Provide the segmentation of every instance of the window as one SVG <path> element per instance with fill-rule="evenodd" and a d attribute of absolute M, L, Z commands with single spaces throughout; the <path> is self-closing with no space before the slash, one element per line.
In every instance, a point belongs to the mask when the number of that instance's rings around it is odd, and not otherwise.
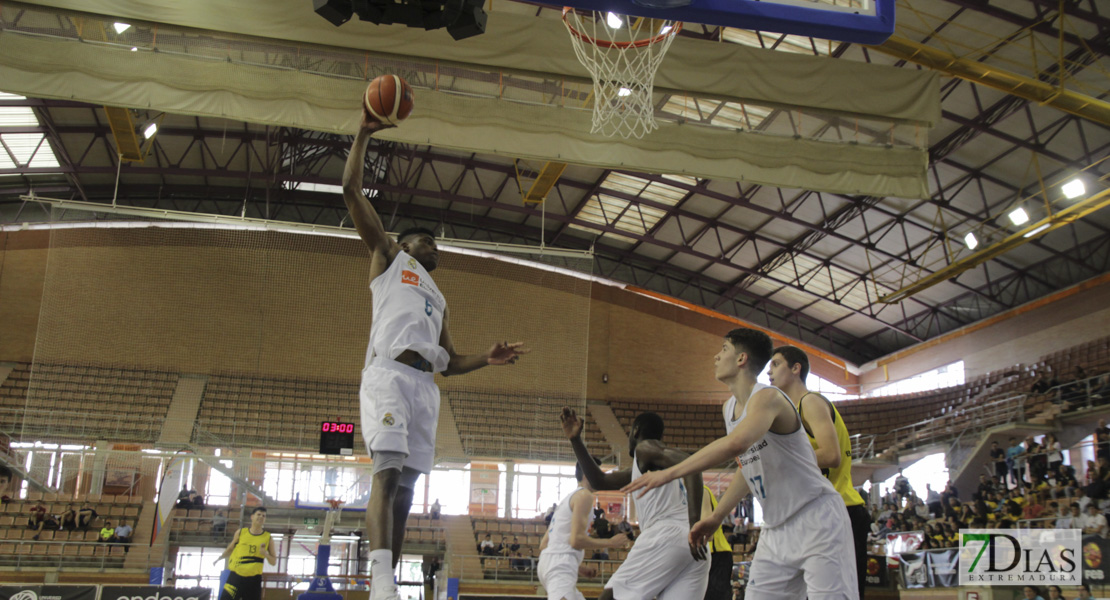
<path fill-rule="evenodd" d="M 884 396 L 906 394 L 927 391 L 965 384 L 964 361 L 958 361 L 909 378 L 887 384 L 863 394 L 867 397 Z"/>
<path fill-rule="evenodd" d="M 808 379 L 807 386 L 811 391 L 817 392 L 823 395 L 831 401 L 836 402 L 838 401 L 857 398 L 858 396 L 853 394 L 849 394 L 846 389 L 838 386 L 829 381 L 814 374 L 811 374 Z"/>
<path fill-rule="evenodd" d="M 510 518 L 534 518 L 543 514 L 552 504 L 556 504 L 578 486 L 574 476 L 575 469 L 574 465 L 532 464 L 523 463 L 514 465 L 514 480 Z"/>

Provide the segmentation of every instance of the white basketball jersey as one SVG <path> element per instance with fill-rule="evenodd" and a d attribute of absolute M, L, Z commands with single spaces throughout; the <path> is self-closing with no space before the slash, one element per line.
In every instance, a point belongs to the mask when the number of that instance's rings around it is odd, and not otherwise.
<path fill-rule="evenodd" d="M 807 504 L 822 495 L 838 495 L 829 480 L 823 476 L 817 464 L 815 453 L 802 426 L 799 416 L 796 430 L 789 434 L 777 434 L 770 431 L 739 457 L 741 474 L 747 481 L 753 495 L 760 502 L 766 527 L 778 527 Z M 737 400 L 734 395 L 725 405 L 725 424 L 730 434 L 746 416 L 747 403 L 739 418 L 733 420 Z M 752 395 L 768 386 L 757 383 L 753 389 Z M 790 402 L 783 393 L 783 401 Z"/>
<path fill-rule="evenodd" d="M 684 526 L 688 526 L 687 493 L 683 482 L 681 478 L 646 492 L 642 497 L 633 496 L 640 524 L 641 530 L 646 531 L 656 525 L 665 522 L 678 523 Z M 638 479 L 642 474 L 639 468 L 638 461 L 634 455 L 632 477 L 631 481 Z"/>
<path fill-rule="evenodd" d="M 415 259 L 403 251 L 399 251 L 388 268 L 370 283 L 372 294 L 372 320 L 369 344 L 364 369 L 370 365 L 371 358 L 375 355 L 394 360 L 405 350 L 416 351 L 432 364 L 434 372 L 440 372 L 446 369 L 449 359 L 447 351 L 439 345 L 446 302 L 426 269 Z"/>
<path fill-rule="evenodd" d="M 579 492 L 586 488 L 579 487 L 561 501 L 554 512 L 548 528 L 548 544 L 541 554 L 545 553 L 558 554 L 571 554 L 576 555 L 579 562 L 584 558 L 584 550 L 578 550 L 573 548 L 570 543 L 570 539 L 573 511 L 571 505 L 571 499 Z M 589 526 L 587 521 L 587 527 L 586 534 Z"/>

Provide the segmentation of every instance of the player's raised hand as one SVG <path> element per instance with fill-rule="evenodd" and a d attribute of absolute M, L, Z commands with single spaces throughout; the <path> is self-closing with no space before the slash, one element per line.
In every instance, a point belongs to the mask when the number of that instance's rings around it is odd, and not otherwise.
<path fill-rule="evenodd" d="M 530 350 L 523 347 L 524 342 L 507 343 L 509 342 L 502 342 L 494 345 L 489 351 L 487 355 L 487 363 L 491 365 L 508 365 L 515 364 L 521 356 L 530 352 Z"/>
<path fill-rule="evenodd" d="M 370 114 L 364 109 L 362 113 L 362 118 L 360 124 L 360 129 L 372 134 L 378 131 L 389 128 L 396 127 L 396 125 L 383 123 Z"/>
<path fill-rule="evenodd" d="M 630 546 L 630 540 L 626 534 L 621 533 L 616 535 L 609 539 L 609 548 L 624 548 Z"/>
<path fill-rule="evenodd" d="M 661 486 L 675 479 L 675 477 L 669 473 L 670 469 L 651 471 L 642 475 L 625 486 L 621 489 L 621 493 L 627 494 L 638 490 L 642 490 L 635 498 L 641 498 L 646 492 Z"/>
<path fill-rule="evenodd" d="M 689 543 L 691 547 L 698 546 L 703 548 L 707 545 L 709 540 L 720 526 L 720 523 L 709 517 L 700 520 L 692 526 L 689 536 Z"/>
<path fill-rule="evenodd" d="M 581 434 L 584 424 L 583 420 L 579 418 L 574 410 L 568 407 L 564 407 L 560 416 L 560 420 L 565 437 L 571 440 L 578 438 Z"/>

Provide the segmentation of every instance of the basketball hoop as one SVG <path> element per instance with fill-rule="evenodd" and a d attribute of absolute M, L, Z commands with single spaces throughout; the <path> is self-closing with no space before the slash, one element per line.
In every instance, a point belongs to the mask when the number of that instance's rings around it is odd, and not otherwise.
<path fill-rule="evenodd" d="M 591 132 L 609 136 L 634 137 L 639 138 L 658 127 L 654 118 L 653 85 L 654 78 L 664 56 L 675 36 L 681 29 L 681 21 L 625 17 L 609 13 L 605 15 L 589 12 L 582 14 L 569 6 L 563 9 L 563 21 L 569 31 L 576 55 L 592 75 L 594 107 Z"/>
<path fill-rule="evenodd" d="M 333 511 L 337 509 L 342 505 L 343 501 L 339 499 L 329 499 L 325 501 L 331 506 L 331 508 Z"/>

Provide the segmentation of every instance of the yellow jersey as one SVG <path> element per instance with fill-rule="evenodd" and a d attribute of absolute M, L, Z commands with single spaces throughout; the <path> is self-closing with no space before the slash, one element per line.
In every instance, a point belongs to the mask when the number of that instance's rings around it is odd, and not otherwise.
<path fill-rule="evenodd" d="M 239 533 L 238 543 L 233 550 L 228 563 L 229 570 L 243 577 L 249 577 L 258 576 L 262 574 L 266 553 L 265 549 L 271 541 L 271 536 L 269 532 L 264 532 L 259 535 L 252 534 L 248 528 L 242 528 Z"/>
<path fill-rule="evenodd" d="M 709 547 L 711 553 L 726 552 L 731 554 L 732 550 L 731 546 L 727 540 L 722 527 L 718 527 L 710 541 Z M 711 510 L 716 510 L 718 503 L 714 495 L 708 486 L 703 486 L 705 494 L 710 498 Z"/>
<path fill-rule="evenodd" d="M 864 505 L 864 500 L 853 486 L 851 474 L 851 463 L 852 459 L 851 444 L 848 432 L 841 416 L 834 405 L 826 399 L 826 404 L 832 409 L 834 426 L 841 455 L 841 460 L 839 466 L 833 469 L 822 469 L 822 473 L 828 478 L 847 506 Z M 808 427 L 805 427 L 806 433 L 812 446 L 816 451 L 817 443 Z M 800 400 L 798 404 L 799 415 L 801 416 L 802 403 Z"/>

